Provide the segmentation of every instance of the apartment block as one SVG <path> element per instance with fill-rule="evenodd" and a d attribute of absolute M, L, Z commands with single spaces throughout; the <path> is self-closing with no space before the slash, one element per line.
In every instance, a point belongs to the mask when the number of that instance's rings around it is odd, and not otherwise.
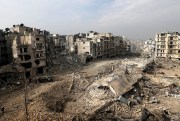
<path fill-rule="evenodd" d="M 144 43 L 143 48 L 143 53 L 144 57 L 154 57 L 155 47 L 155 41 L 150 39 L 148 41 L 147 39 Z"/>
<path fill-rule="evenodd" d="M 11 58 L 10 58 L 13 63 L 17 65 L 17 67 L 22 67 L 21 69 L 23 68 L 23 70 L 18 70 L 21 71 L 24 73 L 26 79 L 30 79 L 33 77 L 34 77 L 45 74 L 48 70 L 47 66 L 46 53 L 46 45 L 47 37 L 45 37 L 49 35 L 49 32 L 45 31 L 46 30 L 42 31 L 39 29 L 33 28 L 24 26 L 23 24 L 19 25 L 15 25 L 11 28 L 9 33 L 6 36 L 6 38 L 9 44 L 8 45 L 10 50 L 8 50 L 8 54 L 11 55 Z"/>
<path fill-rule="evenodd" d="M 63 52 L 66 48 L 66 35 L 52 34 L 51 33 L 50 40 L 51 38 L 51 43 L 52 47 L 51 48 L 54 54 L 57 54 Z"/>
<path fill-rule="evenodd" d="M 4 65 L 9 63 L 8 59 L 7 48 L 7 42 L 4 36 L 4 34 L 3 30 L 0 30 L 0 66 Z"/>
<path fill-rule="evenodd" d="M 75 50 L 75 44 L 76 40 L 74 36 L 75 35 L 67 35 L 66 38 L 66 50 L 69 52 L 74 52 Z"/>
<path fill-rule="evenodd" d="M 128 53 L 129 51 L 129 47 L 127 43 L 125 42 L 121 36 L 115 36 L 111 33 L 99 33 L 92 31 L 89 32 L 85 34 L 79 34 L 79 36 L 75 36 L 78 38 L 76 38 L 77 54 L 79 55 L 84 53 L 89 54 L 94 58 L 96 59 L 103 58 L 110 58 L 112 57 L 124 55 Z"/>
<path fill-rule="evenodd" d="M 176 32 L 162 32 L 164 33 L 160 33 L 156 34 L 155 41 L 155 56 L 158 58 L 165 58 L 180 59 L 180 33 Z"/>

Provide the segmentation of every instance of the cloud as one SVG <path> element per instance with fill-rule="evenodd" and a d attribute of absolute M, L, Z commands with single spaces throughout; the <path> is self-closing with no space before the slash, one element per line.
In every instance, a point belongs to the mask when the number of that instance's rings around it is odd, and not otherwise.
<path fill-rule="evenodd" d="M 180 14 L 177 14 L 177 11 L 180 11 L 180 1 L 176 0 L 172 1 L 166 0 L 159 0 L 158 2 L 155 0 L 114 0 L 111 4 L 104 9 L 102 11 L 102 15 L 98 20 L 98 27 L 103 29 L 105 30 L 109 29 L 118 34 L 123 33 L 124 33 L 132 38 L 148 38 L 148 36 L 154 36 L 153 34 L 157 32 L 158 31 L 162 32 L 161 31 L 165 30 L 165 26 L 170 26 L 168 27 L 175 26 L 172 28 L 177 28 L 173 31 L 178 31 L 179 29 L 178 28 L 180 25 L 176 20 L 180 20 Z"/>
<path fill-rule="evenodd" d="M 48 30 L 52 33 L 67 34 L 74 34 L 80 32 L 86 32 L 90 30 L 93 30 L 101 32 L 112 32 L 119 35 L 124 35 L 130 38 L 139 39 L 147 39 L 151 37 L 153 38 L 155 33 L 167 30 L 178 31 L 180 32 L 180 22 L 179 24 L 180 16 L 179 12 L 180 10 L 180 1 L 178 0 L 129 0 L 70 0 L 21 0 L 1 0 L 0 14 L 1 16 L 0 25 L 0 29 L 3 29 L 7 27 L 12 27 L 13 23 L 14 24 L 24 23 L 25 25 Z"/>

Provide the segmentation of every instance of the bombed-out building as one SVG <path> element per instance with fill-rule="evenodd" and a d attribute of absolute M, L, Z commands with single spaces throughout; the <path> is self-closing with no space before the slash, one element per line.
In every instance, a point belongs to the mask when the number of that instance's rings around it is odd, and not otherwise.
<path fill-rule="evenodd" d="M 8 59 L 7 48 L 7 42 L 5 38 L 3 30 L 0 30 L 0 66 L 4 65 L 9 63 Z"/>
<path fill-rule="evenodd" d="M 74 36 L 75 35 L 67 35 L 66 38 L 66 50 L 70 52 L 74 52 L 75 50 L 75 44 L 76 40 Z"/>
<path fill-rule="evenodd" d="M 51 34 L 50 38 L 51 44 L 50 42 L 51 46 L 51 53 L 53 54 L 57 54 L 63 52 L 66 48 L 66 35 L 52 34 Z"/>
<path fill-rule="evenodd" d="M 46 57 L 46 45 L 47 37 L 45 37 L 49 35 L 49 32 L 45 31 L 41 31 L 40 29 L 33 28 L 24 26 L 23 24 L 19 25 L 14 25 L 6 36 L 7 41 L 11 44 L 8 44 L 11 49 L 11 51 L 8 51 L 8 54 L 11 55 L 12 62 L 18 67 L 23 67 L 18 71 L 23 71 L 26 79 L 29 79 L 36 76 L 46 74 L 47 70 L 48 72 Z"/>
<path fill-rule="evenodd" d="M 123 37 L 119 36 L 115 36 L 111 33 L 99 33 L 92 31 L 89 32 L 85 34 L 80 34 L 83 35 L 76 38 L 77 54 L 79 55 L 85 53 L 83 54 L 88 54 L 92 57 L 96 59 L 103 58 L 109 58 L 113 57 L 126 55 L 126 54 L 130 52 L 130 48 L 128 44 L 123 40 Z"/>

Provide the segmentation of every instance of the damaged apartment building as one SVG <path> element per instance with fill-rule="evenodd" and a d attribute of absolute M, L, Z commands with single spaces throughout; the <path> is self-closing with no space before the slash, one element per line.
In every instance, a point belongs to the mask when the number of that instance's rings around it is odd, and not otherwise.
<path fill-rule="evenodd" d="M 49 35 L 49 32 L 45 31 L 41 31 L 40 29 L 33 28 L 24 26 L 23 24 L 19 25 L 13 25 L 13 26 L 6 35 L 6 40 L 7 40 L 9 44 L 7 45 L 12 49 L 8 51 L 8 53 L 11 57 L 11 62 L 13 63 L 20 69 L 19 72 L 23 72 L 25 77 L 23 78 L 27 79 L 31 79 L 33 77 L 37 77 L 35 76 L 46 74 L 46 73 L 48 70 L 47 66 L 46 53 L 46 45 L 47 37 L 45 37 Z"/>
<path fill-rule="evenodd" d="M 130 52 L 130 48 L 129 44 L 127 44 L 124 40 L 123 42 L 123 37 L 119 36 L 115 36 L 111 33 L 99 33 L 92 31 L 88 32 L 90 33 L 83 34 L 79 34 L 79 37 L 76 38 L 76 43 L 77 54 L 80 55 L 86 54 L 87 56 L 87 62 L 92 60 L 92 58 L 97 59 L 110 58 L 115 57 L 119 56 L 117 57 L 123 56 L 129 53 Z"/>
<path fill-rule="evenodd" d="M 180 33 L 176 32 L 162 32 L 164 33 L 160 33 L 156 34 L 155 41 L 155 56 L 158 58 L 164 58 L 179 59 L 180 61 Z"/>
<path fill-rule="evenodd" d="M 8 59 L 7 48 L 7 42 L 5 38 L 3 30 L 0 30 L 0 66 L 4 65 L 9 63 Z"/>
<path fill-rule="evenodd" d="M 50 36 L 50 43 L 49 43 L 51 47 L 50 46 L 50 50 L 51 54 L 54 54 L 55 55 L 60 53 L 64 51 L 65 51 L 66 47 L 66 35 L 52 34 Z"/>

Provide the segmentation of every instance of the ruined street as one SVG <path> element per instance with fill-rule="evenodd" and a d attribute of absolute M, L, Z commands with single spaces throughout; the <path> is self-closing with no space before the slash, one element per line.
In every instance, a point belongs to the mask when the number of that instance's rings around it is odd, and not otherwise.
<path fill-rule="evenodd" d="M 168 120 L 176 121 L 180 120 L 180 98 L 179 94 L 180 78 L 180 62 L 166 59 L 158 59 L 154 61 L 150 58 L 126 58 L 122 59 L 119 58 L 115 59 L 111 59 L 94 61 L 82 66 L 69 67 L 69 69 L 63 69 L 59 66 L 55 66 L 49 70 L 49 75 L 53 76 L 53 81 L 45 82 L 30 83 L 27 87 L 28 106 L 27 106 L 28 120 L 33 121 L 86 121 L 84 120 L 93 121 L 134 121 L 138 120 L 145 121 L 143 120 L 152 121 L 170 121 Z M 4 114 L 0 114 L 0 121 L 25 121 L 24 87 L 13 90 L 2 90 L 0 93 L 0 104 L 5 108 Z"/>

